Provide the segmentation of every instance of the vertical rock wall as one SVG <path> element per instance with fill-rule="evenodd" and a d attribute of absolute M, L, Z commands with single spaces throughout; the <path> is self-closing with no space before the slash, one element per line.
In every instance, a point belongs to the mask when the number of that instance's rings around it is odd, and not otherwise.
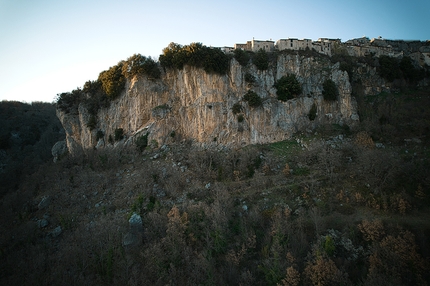
<path fill-rule="evenodd" d="M 135 138 L 149 132 L 149 141 L 155 140 L 160 144 L 172 141 L 172 130 L 177 138 L 187 138 L 205 146 L 219 145 L 240 146 L 248 144 L 265 143 L 288 139 L 297 131 L 315 128 L 318 124 L 331 123 L 354 125 L 358 119 L 355 100 L 351 96 L 351 86 L 347 73 L 339 70 L 339 64 L 331 64 L 327 58 L 306 58 L 301 56 L 281 54 L 275 64 L 265 71 L 259 71 L 252 64 L 242 68 L 233 58 L 230 64 L 230 71 L 228 75 L 209 74 L 198 68 L 186 66 L 181 70 L 167 70 L 159 80 L 150 80 L 145 77 L 137 77 L 126 83 L 126 87 L 121 96 L 112 102 L 109 108 L 102 109 L 98 112 L 96 129 L 90 131 L 86 126 L 89 116 L 84 107 L 80 106 L 78 115 L 65 114 L 59 111 L 58 115 L 66 130 L 68 148 L 71 153 L 76 153 L 82 150 L 95 147 L 112 146 L 108 141 L 108 135 L 114 136 L 115 129 L 123 128 L 126 139 L 118 145 L 131 144 Z M 295 74 L 303 89 L 303 94 L 298 98 L 283 102 L 276 99 L 276 90 L 273 86 L 276 80 L 287 74 Z M 333 79 L 339 90 L 339 99 L 334 102 L 325 102 L 322 97 L 322 84 L 327 79 Z M 241 99 L 250 88 L 263 99 L 263 106 L 253 108 Z M 243 121 L 239 122 L 238 115 L 233 114 L 232 107 L 236 102 L 241 104 Z M 311 122 L 307 116 L 314 102 L 318 111 L 316 119 Z M 251 85 L 244 80 L 246 72 L 255 76 L 256 82 Z M 96 143 L 96 134 L 99 129 L 105 134 L 102 140 Z"/>

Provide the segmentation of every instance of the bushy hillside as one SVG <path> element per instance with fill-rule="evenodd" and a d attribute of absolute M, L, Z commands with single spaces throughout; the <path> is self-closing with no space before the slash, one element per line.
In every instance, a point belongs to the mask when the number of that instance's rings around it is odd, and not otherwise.
<path fill-rule="evenodd" d="M 56 142 L 65 138 L 64 132 L 60 122 L 56 116 L 56 107 L 51 103 L 33 102 L 32 104 L 10 101 L 1 101 L 0 106 L 0 197 L 8 192 L 17 190 L 21 182 L 29 175 L 37 169 L 40 165 L 52 160 L 51 149 Z"/>
<path fill-rule="evenodd" d="M 425 285 L 429 283 L 430 233 L 430 159 L 428 131 L 428 106 L 430 95 L 428 90 L 411 91 L 367 97 L 357 94 L 361 119 L 360 126 L 351 131 L 346 125 L 326 125 L 307 133 L 297 134 L 291 140 L 236 149 L 201 150 L 184 140 L 161 146 L 151 141 L 142 149 L 133 146 L 120 150 L 90 150 L 82 157 L 66 158 L 56 163 L 49 162 L 19 184 L 19 193 L 10 193 L 2 198 L 0 209 L 0 284 L 41 285 L 279 285 Z"/>

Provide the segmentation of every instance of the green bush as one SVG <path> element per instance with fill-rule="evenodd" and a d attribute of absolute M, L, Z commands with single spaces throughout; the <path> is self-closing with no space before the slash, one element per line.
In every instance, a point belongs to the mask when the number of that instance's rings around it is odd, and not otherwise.
<path fill-rule="evenodd" d="M 308 116 L 309 120 L 313 121 L 313 119 L 314 121 L 317 115 L 317 107 L 315 103 L 314 102 L 308 114 Z"/>
<path fill-rule="evenodd" d="M 158 64 L 150 57 L 146 57 L 139 54 L 135 54 L 128 58 L 122 67 L 122 71 L 125 77 L 129 79 L 137 75 L 147 75 L 151 79 L 156 79 L 160 78 L 161 74 L 160 69 L 159 71 Z"/>
<path fill-rule="evenodd" d="M 102 82 L 100 80 L 96 80 L 96 81 L 86 81 L 83 87 L 83 92 L 87 94 L 95 95 L 101 93 L 103 93 Z"/>
<path fill-rule="evenodd" d="M 104 107 L 108 107 L 110 102 L 109 98 L 103 90 L 102 83 L 99 79 L 95 81 L 88 81 L 84 84 L 83 91 L 85 95 L 82 102 L 90 115 L 96 117 L 98 112 L 100 108 Z"/>
<path fill-rule="evenodd" d="M 403 75 L 403 77 L 411 82 L 416 82 L 425 78 L 425 70 L 421 68 L 417 68 L 413 65 L 412 60 L 410 57 L 403 57 L 399 64 L 400 69 Z"/>
<path fill-rule="evenodd" d="M 247 90 L 249 91 L 244 95 L 243 99 L 248 102 L 249 106 L 253 107 L 257 107 L 261 105 L 262 105 L 262 100 L 260 96 L 255 92 L 251 90 Z"/>
<path fill-rule="evenodd" d="M 92 115 L 90 115 L 90 117 L 86 125 L 90 130 L 92 130 L 96 127 L 97 123 L 97 121 L 96 116 Z"/>
<path fill-rule="evenodd" d="M 256 81 L 255 77 L 251 74 L 250 73 L 246 73 L 245 76 L 245 82 L 252 84 L 256 82 Z"/>
<path fill-rule="evenodd" d="M 239 103 L 235 103 L 232 107 L 232 111 L 234 115 L 235 115 L 241 112 L 242 110 L 242 105 Z"/>
<path fill-rule="evenodd" d="M 146 134 L 141 136 L 137 138 L 136 142 L 135 143 L 137 148 L 141 151 L 143 151 L 148 145 L 148 137 L 149 133 Z"/>
<path fill-rule="evenodd" d="M 115 141 L 119 141 L 123 139 L 124 137 L 124 133 L 123 128 L 117 128 L 114 133 Z"/>
<path fill-rule="evenodd" d="M 322 93 L 325 101 L 336 101 L 339 94 L 338 88 L 337 87 L 333 80 L 329 79 L 328 79 L 324 81 L 323 85 L 323 89 Z"/>
<path fill-rule="evenodd" d="M 269 65 L 269 57 L 265 50 L 261 49 L 253 55 L 253 63 L 257 68 L 259 70 L 264 71 L 262 70 L 267 70 Z"/>
<path fill-rule="evenodd" d="M 401 73 L 398 60 L 395 58 L 383 55 L 379 57 L 379 72 L 382 77 L 391 82 L 401 77 Z"/>
<path fill-rule="evenodd" d="M 122 91 L 124 90 L 125 86 L 126 79 L 122 72 L 124 62 L 121 62 L 116 65 L 111 67 L 107 70 L 100 73 L 98 79 L 102 84 L 102 88 L 104 92 L 110 100 L 112 100 L 119 96 Z"/>
<path fill-rule="evenodd" d="M 216 73 L 222 75 L 226 74 L 229 69 L 229 57 L 218 48 L 207 47 L 200 43 L 192 43 L 189 45 L 184 46 L 174 43 L 170 43 L 169 46 L 163 49 L 163 54 L 159 56 L 160 64 L 165 68 L 169 68 L 182 69 L 186 65 L 202 68 L 209 73 Z"/>
<path fill-rule="evenodd" d="M 237 118 L 238 122 L 240 123 L 244 121 L 244 117 L 243 114 L 239 114 Z"/>
<path fill-rule="evenodd" d="M 249 53 L 241 49 L 235 49 L 234 52 L 234 58 L 238 61 L 240 65 L 245 66 L 249 63 L 250 57 Z"/>
<path fill-rule="evenodd" d="M 83 96 L 82 90 L 78 88 L 78 89 L 74 90 L 71 92 L 62 93 L 57 95 L 57 107 L 61 110 L 67 113 L 69 113 L 73 111 L 77 112 L 77 109 L 79 104 L 82 100 Z"/>
<path fill-rule="evenodd" d="M 280 79 L 275 82 L 274 86 L 277 90 L 277 96 L 278 100 L 285 101 L 292 99 L 296 97 L 302 93 L 302 89 L 301 85 L 294 74 L 291 74 L 286 76 L 282 76 Z"/>

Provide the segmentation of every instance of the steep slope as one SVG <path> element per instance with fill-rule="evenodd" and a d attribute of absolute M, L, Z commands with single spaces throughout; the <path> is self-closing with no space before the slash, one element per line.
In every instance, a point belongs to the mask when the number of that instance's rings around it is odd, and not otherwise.
<path fill-rule="evenodd" d="M 167 70 L 159 80 L 150 80 L 145 77 L 135 77 L 126 83 L 126 87 L 120 97 L 113 101 L 109 107 L 99 110 L 97 116 L 97 128 L 90 130 L 86 125 L 90 116 L 83 104 L 79 105 L 78 114 L 67 114 L 59 110 L 57 113 L 67 133 L 67 143 L 70 153 L 76 153 L 93 147 L 112 146 L 108 139 L 119 128 L 123 128 L 125 138 L 120 144 L 130 144 L 139 136 L 148 134 L 148 142 L 155 140 L 159 145 L 175 140 L 190 139 L 203 146 L 239 146 L 258 143 L 265 143 L 288 139 L 294 133 L 301 130 L 312 129 L 319 124 L 332 123 L 354 125 L 358 120 L 356 104 L 351 94 L 351 86 L 347 72 L 341 71 L 338 64 L 333 64 L 325 58 L 307 57 L 296 55 L 280 54 L 275 64 L 265 71 L 258 71 L 254 65 L 243 67 L 233 58 L 230 63 L 230 72 L 226 75 L 209 74 L 198 68 L 186 66 L 181 70 Z M 297 98 L 285 102 L 279 101 L 276 97 L 275 81 L 288 74 L 294 74 L 302 86 L 303 93 Z M 339 92 L 339 98 L 333 102 L 324 101 L 322 95 L 322 84 L 327 78 L 336 82 Z M 263 105 L 253 108 L 242 98 L 248 90 L 254 90 L 262 99 Z M 315 120 L 311 121 L 308 115 L 313 104 L 318 108 Z M 242 110 L 241 116 L 233 113 L 232 108 L 235 103 L 241 104 Z M 245 73 L 253 75 L 256 81 L 252 84 L 245 81 Z M 104 137 L 97 141 L 97 131 L 103 131 Z"/>

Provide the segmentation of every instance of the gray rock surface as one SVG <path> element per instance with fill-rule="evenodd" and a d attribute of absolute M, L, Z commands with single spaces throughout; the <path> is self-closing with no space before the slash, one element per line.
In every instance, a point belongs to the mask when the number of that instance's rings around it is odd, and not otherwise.
<path fill-rule="evenodd" d="M 52 156 L 54 157 L 53 161 L 56 162 L 65 154 L 68 152 L 66 141 L 62 140 L 64 141 L 59 141 L 56 143 L 54 145 L 51 150 Z"/>
<path fill-rule="evenodd" d="M 265 71 L 258 71 L 254 65 L 243 67 L 233 59 L 230 64 L 230 71 L 227 75 L 208 74 L 202 69 L 186 66 L 181 70 L 167 70 L 159 80 L 149 80 L 145 77 L 137 76 L 126 82 L 125 90 L 117 99 L 113 100 L 108 108 L 100 108 L 97 117 L 97 127 L 90 131 L 86 125 L 90 115 L 82 103 L 79 107 L 77 114 L 67 113 L 58 110 L 57 114 L 65 129 L 67 146 L 70 153 L 78 154 L 87 148 L 115 148 L 131 145 L 140 135 L 149 134 L 147 142 L 156 142 L 159 147 L 176 140 L 171 136 L 172 132 L 178 137 L 192 139 L 195 144 L 205 147 L 228 146 L 243 146 L 248 144 L 267 143 L 288 139 L 296 132 L 302 130 L 312 130 L 320 124 L 328 123 L 347 124 L 351 126 L 358 122 L 357 107 L 355 100 L 351 95 L 352 89 L 347 72 L 340 70 L 338 63 L 334 64 L 327 58 L 307 58 L 297 55 L 280 54 L 275 66 Z M 294 74 L 302 86 L 303 92 L 299 97 L 285 102 L 277 100 L 276 90 L 273 86 L 276 80 L 287 74 Z M 324 101 L 322 95 L 322 85 L 327 78 L 333 80 L 337 85 L 339 92 L 338 100 L 333 102 Z M 107 144 L 103 147 L 97 139 L 97 130 L 103 131 L 106 140 L 118 128 L 123 128 L 126 139 L 113 145 Z M 242 97 L 250 88 L 262 98 L 263 104 L 259 107 L 251 107 Z M 236 103 L 241 103 L 243 120 L 239 122 L 236 114 L 232 113 L 232 106 Z M 313 103 L 317 106 L 317 117 L 312 121 L 307 117 Z M 250 86 L 244 79 L 246 73 L 250 73 L 256 78 L 256 83 Z M 323 114 L 331 114 L 330 118 Z"/>
<path fill-rule="evenodd" d="M 127 233 L 123 235 L 123 240 L 122 242 L 125 247 L 134 247 L 142 244 L 143 230 L 143 224 L 141 216 L 135 213 L 130 217 L 129 222 L 129 229 Z"/>
<path fill-rule="evenodd" d="M 38 209 L 41 210 L 46 208 L 50 205 L 51 199 L 49 196 L 43 196 L 41 200 L 38 205 Z"/>

